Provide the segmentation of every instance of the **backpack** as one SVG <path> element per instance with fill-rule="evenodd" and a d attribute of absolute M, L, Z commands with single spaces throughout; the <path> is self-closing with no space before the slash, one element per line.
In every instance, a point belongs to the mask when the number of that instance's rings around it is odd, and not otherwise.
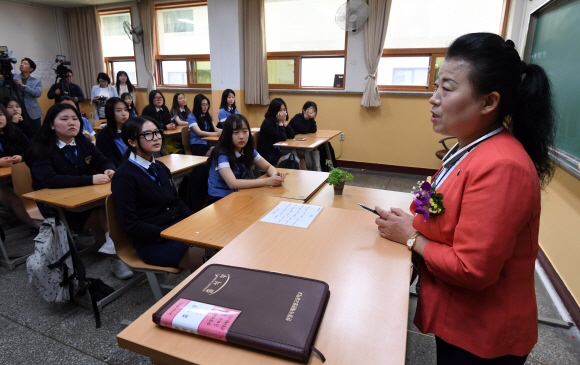
<path fill-rule="evenodd" d="M 292 169 L 300 170 L 300 166 L 298 161 L 296 161 L 294 154 L 295 153 L 290 153 L 290 157 L 280 162 L 278 166 L 281 168 Z"/>
<path fill-rule="evenodd" d="M 77 249 L 65 226 L 60 220 L 57 214 L 48 210 L 45 216 L 47 217 L 39 229 L 39 233 L 35 238 L 35 252 L 27 258 L 26 265 L 29 281 L 37 291 L 38 295 L 46 301 L 59 303 L 72 300 L 76 294 L 84 295 L 89 291 L 97 329 L 101 326 L 100 316 L 96 302 L 115 291 L 98 279 L 85 278 L 86 271 Z"/>

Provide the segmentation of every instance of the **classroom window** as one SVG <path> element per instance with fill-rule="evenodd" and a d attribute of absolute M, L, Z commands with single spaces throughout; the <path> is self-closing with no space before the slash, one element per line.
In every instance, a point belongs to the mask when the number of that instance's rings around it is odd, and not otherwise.
<path fill-rule="evenodd" d="M 106 67 L 106 72 L 110 77 L 113 85 L 116 81 L 116 75 L 118 71 L 125 71 L 129 76 L 131 83 L 136 86 L 138 81 L 137 79 L 135 63 L 135 54 L 133 41 L 129 38 L 124 29 L 124 23 L 128 22 L 132 24 L 130 9 L 115 9 L 117 10 L 104 11 L 99 13 L 101 25 L 101 35 L 104 60 Z"/>
<path fill-rule="evenodd" d="M 393 0 L 389 16 L 388 30 L 386 36 L 383 53 L 377 72 L 377 82 L 381 90 L 433 91 L 433 83 L 440 66 L 443 60 L 446 49 L 452 41 L 463 34 L 475 32 L 488 32 L 503 35 L 505 31 L 509 0 L 491 0 L 484 2 L 480 2 L 460 0 L 434 0 L 426 2 L 422 0 Z M 441 7 L 447 9 L 443 17 L 440 12 Z"/>
<path fill-rule="evenodd" d="M 188 87 L 209 87 L 211 83 L 211 70 L 209 56 L 210 49 L 209 38 L 208 12 L 206 3 L 193 3 L 184 5 L 156 5 L 156 33 L 157 41 L 156 58 L 159 71 L 159 85 L 166 85 Z"/>
<path fill-rule="evenodd" d="M 344 75 L 345 70 L 346 42 L 346 32 L 335 23 L 335 15 L 338 8 L 343 4 L 345 0 L 265 0 L 266 47 L 268 54 L 268 77 L 270 88 L 333 88 L 335 75 Z"/>

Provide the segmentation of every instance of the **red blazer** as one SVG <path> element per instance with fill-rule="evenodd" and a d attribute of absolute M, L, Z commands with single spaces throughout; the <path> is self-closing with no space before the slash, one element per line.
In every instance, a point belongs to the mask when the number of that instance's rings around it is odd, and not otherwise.
<path fill-rule="evenodd" d="M 421 273 L 422 283 L 414 323 L 423 333 L 432 333 L 446 341 L 483 358 L 493 358 L 509 354 L 519 356 L 529 354 L 537 341 L 538 332 L 536 300 L 534 282 L 534 271 L 538 248 L 541 190 L 534 165 L 522 146 L 508 131 L 504 131 L 483 142 L 469 153 L 455 168 L 437 190 L 443 194 L 444 214 L 424 222 L 422 214 L 415 217 L 413 226 L 431 241 L 424 248 L 424 262 Z"/>

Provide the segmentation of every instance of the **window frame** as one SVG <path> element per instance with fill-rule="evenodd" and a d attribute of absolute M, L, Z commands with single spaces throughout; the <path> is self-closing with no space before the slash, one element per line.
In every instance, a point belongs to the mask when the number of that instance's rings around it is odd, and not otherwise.
<path fill-rule="evenodd" d="M 305 51 L 267 52 L 267 60 L 284 59 L 295 59 L 295 65 L 294 84 L 268 84 L 268 88 L 271 90 L 284 89 L 309 90 L 325 90 L 344 91 L 346 84 L 347 53 L 348 45 L 348 31 L 345 31 L 345 37 L 344 50 Z M 313 87 L 304 87 L 300 85 L 301 79 L 301 64 L 303 58 L 339 58 L 344 56 L 343 84 L 343 88 Z"/>
<path fill-rule="evenodd" d="M 186 8 L 196 6 L 208 6 L 206 1 L 193 1 L 189 2 L 167 3 L 155 4 L 155 58 L 156 82 L 159 87 L 165 87 L 186 89 L 187 88 L 195 88 L 204 89 L 211 88 L 211 83 L 191 83 L 192 75 L 192 71 L 190 67 L 190 62 L 203 61 L 210 61 L 210 71 L 211 69 L 211 65 L 210 54 L 188 55 L 160 55 L 158 48 L 159 43 L 157 37 L 158 37 L 157 26 L 157 10 Z M 187 85 L 183 85 L 167 84 L 163 83 L 163 74 L 162 61 L 186 61 L 186 73 Z"/>
<path fill-rule="evenodd" d="M 133 43 L 133 56 L 124 56 L 104 57 L 105 71 L 111 78 L 111 85 L 115 85 L 116 79 L 115 75 L 112 74 L 113 70 L 112 63 L 121 61 L 132 62 L 136 64 L 135 47 L 135 43 Z M 101 16 L 106 15 L 111 15 L 129 13 L 132 27 L 133 27 L 133 21 L 131 9 L 130 7 L 122 7 L 124 8 L 106 9 L 98 11 L 99 17 L 99 22 Z M 131 82 L 136 88 L 138 85 L 138 75 L 136 80 L 131 80 Z M 137 73 L 137 66 L 136 71 Z"/>
<path fill-rule="evenodd" d="M 440 48 L 392 48 L 390 49 L 384 48 L 380 59 L 387 57 L 430 57 L 430 59 L 426 86 L 396 85 L 381 85 L 377 84 L 379 91 L 395 91 L 418 92 L 434 92 L 434 75 L 436 59 L 439 57 L 444 57 L 447 51 L 447 47 Z M 504 0 L 503 4 L 502 13 L 500 19 L 500 24 L 499 35 L 505 39 L 508 23 L 511 0 Z"/>

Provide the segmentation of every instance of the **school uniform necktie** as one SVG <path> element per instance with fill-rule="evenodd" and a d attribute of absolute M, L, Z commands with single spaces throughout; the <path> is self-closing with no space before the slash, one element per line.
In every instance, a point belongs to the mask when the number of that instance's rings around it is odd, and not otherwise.
<path fill-rule="evenodd" d="M 67 158 L 71 163 L 76 164 L 78 163 L 77 151 L 77 147 L 75 146 L 67 145 L 62 148 L 61 149 Z"/>
<path fill-rule="evenodd" d="M 159 110 L 158 113 L 159 122 L 162 123 L 163 123 L 163 110 Z"/>
<path fill-rule="evenodd" d="M 148 169 L 147 170 L 154 178 L 158 185 L 161 186 L 161 182 L 160 180 L 158 167 L 155 163 L 151 163 Z"/>

